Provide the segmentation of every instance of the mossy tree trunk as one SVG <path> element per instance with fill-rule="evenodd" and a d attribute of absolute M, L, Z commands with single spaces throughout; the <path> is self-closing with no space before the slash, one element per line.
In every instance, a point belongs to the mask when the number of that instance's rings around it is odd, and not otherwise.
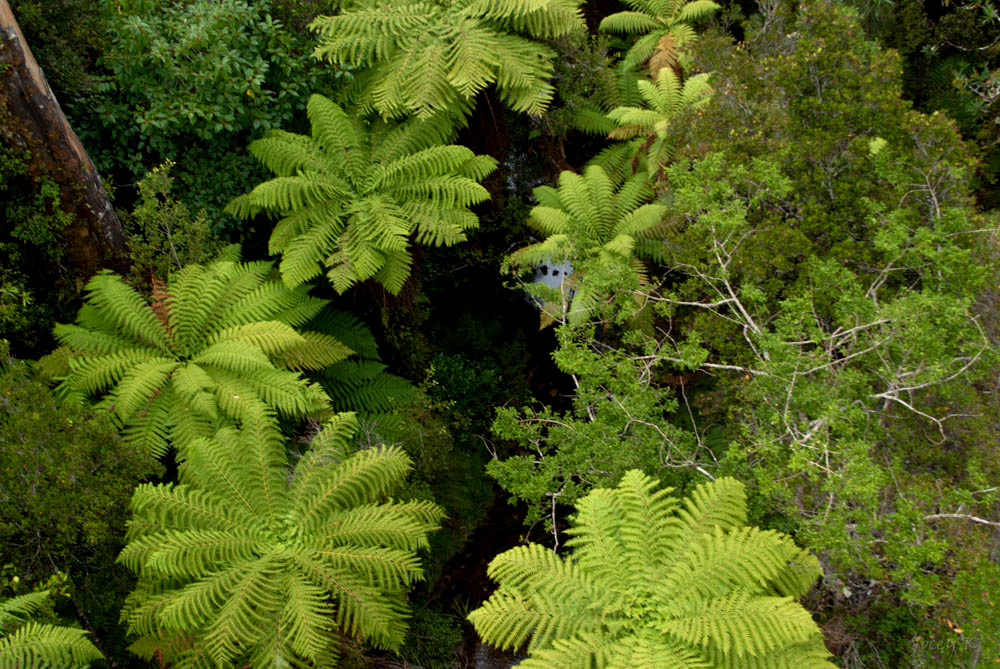
<path fill-rule="evenodd" d="M 73 218 L 62 232 L 68 258 L 79 275 L 76 279 L 80 285 L 93 273 L 104 267 L 122 270 L 127 261 L 125 235 L 96 169 L 75 133 L 71 128 L 22 34 L 7 0 L 0 0 L 0 140 L 10 147 L 30 154 L 28 165 L 29 176 L 35 179 L 49 178 L 60 187 L 60 207 Z"/>

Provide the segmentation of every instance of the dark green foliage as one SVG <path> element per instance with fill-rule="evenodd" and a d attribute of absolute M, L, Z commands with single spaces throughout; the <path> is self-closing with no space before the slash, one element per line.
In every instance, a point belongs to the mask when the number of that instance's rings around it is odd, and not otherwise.
<path fill-rule="evenodd" d="M 664 248 L 671 273 L 661 293 L 661 330 L 672 332 L 670 360 L 719 376 L 711 402 L 731 441 L 722 465 L 754 482 L 771 514 L 829 560 L 830 569 L 853 593 L 862 588 L 881 596 L 900 587 L 903 599 L 916 606 L 940 605 L 955 596 L 948 593 L 953 576 L 989 555 L 970 516 L 994 517 L 993 480 L 1000 464 L 982 429 L 994 397 L 996 330 L 985 327 L 996 281 L 995 247 L 990 224 L 973 210 L 969 192 L 973 161 L 945 116 L 914 113 L 901 98 L 900 59 L 865 39 L 853 17 L 830 3 L 805 4 L 780 30 L 749 32 L 743 46 L 726 51 L 721 42 L 699 47 L 695 61 L 715 70 L 715 101 L 699 111 L 677 144 L 686 160 L 666 171 L 665 187 L 672 217 Z"/>
<path fill-rule="evenodd" d="M 141 448 L 122 441 L 108 415 L 80 408 L 62 407 L 49 387 L 32 376 L 26 363 L 5 359 L 0 367 L 0 495 L 0 562 L 13 564 L 22 582 L 35 583 L 59 568 L 76 575 L 77 565 L 107 545 L 115 546 L 124 534 L 125 506 L 135 484 L 160 470 L 156 460 Z"/>
<path fill-rule="evenodd" d="M 505 648 L 528 647 L 529 657 L 518 666 L 541 669 L 689 667 L 703 669 L 831 667 L 819 631 L 806 610 L 793 599 L 803 596 L 820 573 L 817 558 L 799 548 L 785 535 L 742 526 L 746 521 L 743 485 L 729 477 L 701 485 L 681 505 L 653 480 L 634 470 L 627 472 L 616 489 L 596 488 L 577 503 L 578 513 L 570 530 L 572 554 L 563 558 L 536 544 L 518 547 L 496 557 L 488 569 L 499 588 L 484 605 L 468 616 L 486 642 Z"/>
<path fill-rule="evenodd" d="M 336 666 L 339 635 L 365 639 L 379 648 L 399 649 L 406 631 L 405 591 L 422 576 L 417 550 L 428 547 L 427 535 L 437 527 L 443 515 L 433 502 L 393 502 L 389 496 L 410 469 L 410 460 L 396 447 L 376 447 L 347 456 L 357 423 L 352 414 L 340 414 L 328 422 L 293 468 L 287 460 L 280 434 L 262 404 L 251 409 L 241 431 L 226 427 L 213 438 L 196 441 L 181 471 L 179 486 L 140 485 L 133 499 L 129 542 L 119 559 L 141 576 L 125 614 L 131 630 L 141 636 L 132 649 L 143 658 L 166 657 L 176 667 L 212 665 L 263 668 L 277 665 Z"/>
<path fill-rule="evenodd" d="M 107 26 L 112 16 L 109 5 L 105 0 L 9 0 L 10 7 L 26 40 L 58 100 L 64 105 L 90 85 L 90 70 L 107 45 Z"/>
<path fill-rule="evenodd" d="M 13 128 L 7 125 L 3 105 L 0 103 L 0 336 L 11 341 L 15 356 L 36 357 L 50 346 L 50 333 L 53 321 L 75 296 L 74 278 L 67 268 L 65 248 L 60 233 L 72 220 L 60 207 L 60 190 L 55 182 L 44 176 L 36 181 L 28 175 L 29 151 L 18 149 L 15 138 L 6 136 Z"/>
<path fill-rule="evenodd" d="M 290 75 L 301 70 L 292 51 L 293 43 L 267 13 L 267 4 L 242 0 L 195 0 L 183 3 L 126 0 L 116 17 L 105 63 L 113 70 L 118 91 L 133 103 L 134 122 L 149 140 L 189 134 L 207 141 L 223 131 L 257 131 L 288 124 L 305 96 L 306 83 Z"/>
<path fill-rule="evenodd" d="M 556 96 L 556 103 L 551 105 L 542 118 L 546 132 L 557 137 L 565 136 L 570 129 L 576 129 L 595 134 L 605 135 L 612 129 L 603 113 L 621 103 L 621 98 L 616 71 L 611 68 L 611 49 L 606 36 L 592 36 L 582 32 L 573 32 L 552 45 L 559 54 L 554 64 L 553 85 Z"/>
<path fill-rule="evenodd" d="M 408 661 L 427 669 L 457 669 L 461 666 L 455 655 L 455 650 L 462 642 L 463 638 L 461 621 L 455 617 L 426 609 L 415 612 L 410 628 L 406 643 L 400 651 L 400 655 Z"/>
<path fill-rule="evenodd" d="M 395 433 L 399 426 L 397 410 L 413 403 L 417 398 L 417 389 L 405 379 L 387 372 L 387 366 L 382 362 L 374 336 L 367 326 L 351 313 L 325 309 L 307 325 L 308 329 L 327 334 L 339 340 L 353 352 L 349 358 L 325 368 L 319 377 L 319 382 L 329 397 L 333 410 L 355 412 L 362 424 L 386 437 Z"/>
<path fill-rule="evenodd" d="M 306 36 L 290 31 L 271 17 L 268 0 L 193 0 L 189 2 L 167 2 L 163 0 L 125 0 L 116 4 L 110 20 L 108 45 L 100 62 L 106 71 L 90 92 L 70 106 L 70 117 L 101 171 L 124 170 L 136 179 L 167 159 L 178 163 L 174 175 L 185 187 L 178 196 L 193 211 L 204 209 L 215 230 L 232 224 L 221 213 L 223 206 L 263 176 L 244 150 L 250 139 L 272 128 L 293 126 L 308 95 L 315 91 L 329 92 L 334 78 L 300 56 L 312 46 Z"/>
<path fill-rule="evenodd" d="M 213 237 L 204 210 L 195 215 L 171 193 L 174 180 L 170 173 L 175 163 L 168 161 L 147 174 L 138 184 L 139 200 L 134 209 L 125 218 L 123 223 L 129 235 L 129 255 L 131 262 L 129 284 L 145 294 L 151 293 L 155 281 L 164 282 L 169 274 L 181 270 L 185 264 L 203 264 L 224 255 L 231 259 L 238 259 L 238 250 Z"/>
<path fill-rule="evenodd" d="M 868 35 L 882 44 L 899 52 L 904 59 L 904 93 L 919 108 L 926 111 L 942 110 L 956 121 L 965 138 L 978 144 L 983 159 L 977 193 L 988 207 L 996 207 L 995 183 L 1000 171 L 1000 91 L 997 84 L 1000 73 L 1000 16 L 994 3 L 962 0 L 956 2 L 928 3 L 917 0 L 900 0 L 893 2 L 869 0 L 853 0 Z"/>
<path fill-rule="evenodd" d="M 5 359 L 0 377 L 0 560 L 22 588 L 47 587 L 48 579 L 61 577 L 73 598 L 72 617 L 82 610 L 89 629 L 94 630 L 101 647 L 119 660 L 127 659 L 123 630 L 119 625 L 119 611 L 131 584 L 123 569 L 109 567 L 123 544 L 128 501 L 136 484 L 162 470 L 148 451 L 119 439 L 110 416 L 103 413 L 63 406 L 46 385 L 31 376 L 27 364 Z"/>

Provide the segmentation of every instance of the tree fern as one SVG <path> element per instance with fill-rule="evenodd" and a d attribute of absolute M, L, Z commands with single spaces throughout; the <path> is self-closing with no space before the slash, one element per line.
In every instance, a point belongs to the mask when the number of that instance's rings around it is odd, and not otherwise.
<path fill-rule="evenodd" d="M 409 274 L 412 260 L 409 248 L 412 238 L 423 245 L 452 245 L 466 239 L 465 232 L 478 226 L 477 218 L 467 207 L 488 199 L 488 193 L 478 182 L 496 167 L 495 161 L 457 145 L 442 145 L 448 129 L 441 120 L 371 127 L 322 96 L 312 95 L 307 107 L 313 134 L 309 137 L 279 131 L 251 144 L 250 151 L 278 176 L 232 202 L 228 210 L 246 218 L 264 210 L 281 218 L 270 237 L 269 252 L 283 255 L 280 267 L 284 282 L 293 288 L 318 275 L 323 267 L 337 292 L 344 292 L 355 283 L 373 277 L 393 293 L 398 293 Z"/>
<path fill-rule="evenodd" d="M 603 294 L 596 282 L 588 282 L 580 268 L 589 263 L 618 268 L 641 279 L 645 277 L 645 269 L 636 257 L 636 251 L 642 252 L 642 246 L 636 246 L 639 240 L 652 236 L 661 224 L 665 210 L 664 205 L 648 203 L 653 194 L 644 172 L 634 175 L 617 189 L 601 166 L 589 166 L 582 176 L 568 171 L 561 172 L 558 188 L 543 186 L 533 190 L 539 205 L 531 210 L 528 224 L 546 237 L 543 241 L 523 248 L 511 255 L 510 261 L 516 268 L 569 261 L 576 270 L 565 286 L 575 291 L 566 313 L 555 313 L 556 319 L 566 316 L 571 324 L 582 322 Z M 560 310 L 560 306 L 551 302 L 544 308 Z"/>
<path fill-rule="evenodd" d="M 405 632 L 405 592 L 422 574 L 415 550 L 428 547 L 427 537 L 443 516 L 431 502 L 393 502 L 386 496 L 399 485 L 411 465 L 408 457 L 395 447 L 364 450 L 344 459 L 356 422 L 352 414 L 339 414 L 326 425 L 307 453 L 291 468 L 273 419 L 259 403 L 249 410 L 243 429 L 223 428 L 214 438 L 195 441 L 181 470 L 179 486 L 144 484 L 135 491 L 128 543 L 118 560 L 140 575 L 137 589 L 130 597 L 124 614 L 132 631 L 140 637 L 131 649 L 142 657 L 164 656 L 173 667 L 216 666 L 335 666 L 337 633 L 363 638 L 380 648 L 399 648 Z"/>
<path fill-rule="evenodd" d="M 650 173 L 656 173 L 672 160 L 673 150 L 669 132 L 674 121 L 685 109 L 700 107 L 708 102 L 712 93 L 708 81 L 710 74 L 703 73 L 687 78 L 683 83 L 670 68 L 661 68 L 658 73 L 655 81 L 638 80 L 636 84 L 645 106 L 621 106 L 610 111 L 607 116 L 615 127 L 609 134 L 609 138 L 626 142 L 614 150 L 606 152 L 591 162 L 620 178 L 625 174 L 629 163 L 640 166 Z"/>
<path fill-rule="evenodd" d="M 320 387 L 308 384 L 295 370 L 323 368 L 345 359 L 352 351 L 331 336 L 294 330 L 321 310 L 325 301 L 309 297 L 305 288 L 291 290 L 267 276 L 273 271 L 269 263 L 217 262 L 206 266 L 190 265 L 170 277 L 169 286 L 157 286 L 150 304 L 115 274 L 100 272 L 87 284 L 87 300 L 79 313 L 76 325 L 56 325 L 55 336 L 71 354 L 61 357 L 64 367 L 60 391 L 67 397 L 85 401 L 98 396 L 125 427 L 126 436 L 161 454 L 172 440 L 180 446 L 196 437 L 208 435 L 219 421 L 242 419 L 251 403 L 259 399 L 287 416 L 305 416 L 324 411 L 328 403 Z"/>
<path fill-rule="evenodd" d="M 578 503 L 571 541 L 572 556 L 559 557 L 535 543 L 515 548 L 494 558 L 487 570 L 500 588 L 469 618 L 484 641 L 502 648 L 528 647 L 531 655 L 519 665 L 525 669 L 570 668 L 696 667 L 705 669 L 759 667 L 831 668 L 818 628 L 807 611 L 792 599 L 803 595 L 820 573 L 816 558 L 795 546 L 789 538 L 774 532 L 741 526 L 745 521 L 745 498 L 742 483 L 724 478 L 701 486 L 681 504 L 638 470 L 629 471 L 616 489 L 596 489 Z"/>
<path fill-rule="evenodd" d="M 38 623 L 26 619 L 37 610 L 49 599 L 49 592 L 35 592 L 11 598 L 0 603 L 0 667 L 31 667 L 37 669 L 64 669 L 89 666 L 92 661 L 102 659 L 102 655 L 88 638 L 83 630 Z"/>
<path fill-rule="evenodd" d="M 624 61 L 626 68 L 636 68 L 648 63 L 650 75 L 654 75 L 663 67 L 678 69 L 680 51 L 697 37 L 691 24 L 719 9 L 719 5 L 709 0 L 624 0 L 631 10 L 608 15 L 601 22 L 599 30 L 640 36 L 626 54 Z"/>
<path fill-rule="evenodd" d="M 493 83 L 501 99 L 515 110 L 540 115 L 554 95 L 550 80 L 555 51 L 533 40 L 556 38 L 584 27 L 578 0 L 455 0 L 451 2 L 427 2 L 423 0 L 358 0 L 347 5 L 341 15 L 320 17 L 310 26 L 320 34 L 320 41 L 314 55 L 338 65 L 368 69 L 366 97 L 385 118 L 414 114 L 424 119 L 438 112 L 468 109 L 477 93 Z"/>

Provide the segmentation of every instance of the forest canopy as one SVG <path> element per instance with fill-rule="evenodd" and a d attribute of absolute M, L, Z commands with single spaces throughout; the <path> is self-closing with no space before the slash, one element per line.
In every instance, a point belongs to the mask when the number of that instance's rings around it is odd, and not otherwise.
<path fill-rule="evenodd" d="M 975 667 L 1000 662 L 1000 356 L 1000 216 L 1000 14 L 992 1 L 581 0 L 0 0 L 0 666 L 474 667 Z"/>

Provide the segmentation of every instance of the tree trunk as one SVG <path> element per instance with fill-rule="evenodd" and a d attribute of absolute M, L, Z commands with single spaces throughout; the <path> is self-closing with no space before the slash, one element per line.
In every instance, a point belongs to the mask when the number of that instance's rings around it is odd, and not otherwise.
<path fill-rule="evenodd" d="M 127 263 L 125 236 L 99 175 L 76 134 L 69 125 L 42 72 L 26 43 L 7 0 L 0 0 L 0 139 L 9 146 L 30 152 L 28 175 L 36 181 L 46 176 L 59 186 L 61 208 L 72 216 L 73 221 L 62 231 L 69 259 L 83 281 L 99 269 L 107 267 L 122 271 Z"/>

